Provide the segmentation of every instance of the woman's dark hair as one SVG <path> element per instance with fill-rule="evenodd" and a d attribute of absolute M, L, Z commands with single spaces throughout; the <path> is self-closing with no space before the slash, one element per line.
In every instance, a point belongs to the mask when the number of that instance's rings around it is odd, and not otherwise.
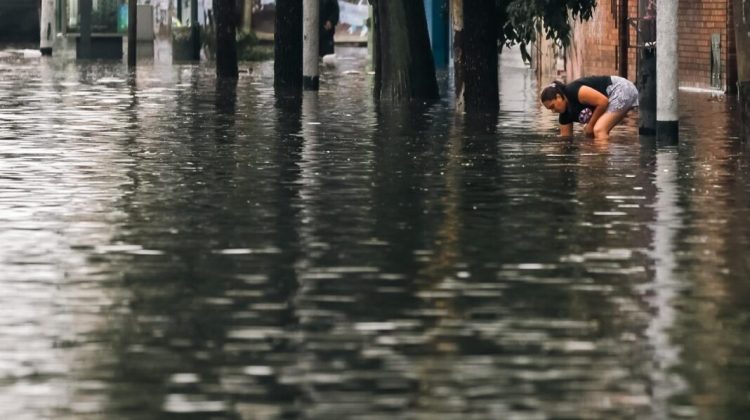
<path fill-rule="evenodd" d="M 566 85 L 559 81 L 554 81 L 542 90 L 540 97 L 540 99 L 542 102 L 555 99 L 557 95 L 559 95 L 564 98 L 566 97 L 564 91 Z"/>

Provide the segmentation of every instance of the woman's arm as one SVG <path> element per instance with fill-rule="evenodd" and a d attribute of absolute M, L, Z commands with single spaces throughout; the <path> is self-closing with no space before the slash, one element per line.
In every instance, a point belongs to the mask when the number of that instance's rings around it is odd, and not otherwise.
<path fill-rule="evenodd" d="M 564 137 L 569 137 L 573 135 L 573 124 L 571 123 L 569 124 L 561 124 L 560 127 L 560 135 Z"/>
<path fill-rule="evenodd" d="M 581 86 L 579 90 L 578 97 L 580 103 L 594 107 L 594 110 L 590 119 L 584 128 L 584 133 L 588 135 L 593 135 L 593 129 L 598 119 L 605 113 L 609 103 L 607 96 L 587 86 Z"/>

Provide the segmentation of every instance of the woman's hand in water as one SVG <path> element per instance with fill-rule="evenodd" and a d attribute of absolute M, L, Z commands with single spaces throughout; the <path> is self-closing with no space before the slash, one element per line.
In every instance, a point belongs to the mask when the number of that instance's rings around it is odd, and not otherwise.
<path fill-rule="evenodd" d="M 593 137 L 594 135 L 594 130 L 593 125 L 589 123 L 584 126 L 583 129 L 584 134 L 589 137 Z"/>

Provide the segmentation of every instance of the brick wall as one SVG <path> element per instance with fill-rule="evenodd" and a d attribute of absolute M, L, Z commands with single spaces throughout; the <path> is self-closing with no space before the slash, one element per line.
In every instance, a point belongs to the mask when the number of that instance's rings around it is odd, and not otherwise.
<path fill-rule="evenodd" d="M 610 0 L 599 0 L 598 5 L 591 20 L 587 22 L 577 24 L 575 31 L 575 41 L 584 44 L 580 48 L 581 54 L 580 63 L 570 63 L 581 67 L 572 72 L 578 78 L 577 72 L 581 75 L 619 75 L 618 64 L 618 23 L 617 12 L 621 0 L 614 1 Z M 635 81 L 636 73 L 636 53 L 634 49 L 629 49 L 628 79 Z M 638 0 L 628 0 L 629 16 L 636 16 Z M 633 45 L 636 37 L 635 30 L 630 28 L 630 35 Z"/>
<path fill-rule="evenodd" d="M 679 20 L 678 24 L 680 84 L 684 86 L 711 87 L 711 37 L 714 33 L 720 35 L 721 63 L 720 71 L 722 88 L 726 88 L 726 75 L 728 52 L 728 35 L 729 9 L 727 0 L 681 0 L 679 4 Z"/>
<path fill-rule="evenodd" d="M 678 34 L 679 40 L 679 72 L 680 86 L 711 88 L 711 35 L 715 33 L 720 35 L 720 60 L 721 90 L 732 88 L 736 80 L 734 65 L 734 42 L 732 29 L 731 0 L 679 0 Z M 569 52 L 566 72 L 569 79 L 591 74 L 618 74 L 616 49 L 618 44 L 618 31 L 616 25 L 616 10 L 621 0 L 600 0 L 592 20 L 576 25 L 572 47 Z M 629 59 L 628 79 L 636 80 L 636 49 L 629 49 Z M 629 0 L 629 17 L 636 17 L 638 12 L 638 0 Z M 630 28 L 631 44 L 635 44 L 636 38 L 635 30 Z"/>

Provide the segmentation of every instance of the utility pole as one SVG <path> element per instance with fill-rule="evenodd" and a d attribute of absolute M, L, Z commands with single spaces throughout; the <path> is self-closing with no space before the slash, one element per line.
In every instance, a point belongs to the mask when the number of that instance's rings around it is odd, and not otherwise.
<path fill-rule="evenodd" d="M 92 26 L 91 22 L 92 12 L 92 0 L 78 0 L 79 2 L 80 21 L 79 28 L 80 33 L 77 58 L 82 59 L 87 59 L 91 58 L 91 38 Z"/>
<path fill-rule="evenodd" d="M 320 5 L 319 0 L 304 0 L 303 7 L 303 89 L 316 91 L 319 90 L 319 62 L 318 58 L 319 54 L 320 14 Z"/>
<path fill-rule="evenodd" d="M 657 11 L 657 47 L 656 51 L 657 59 L 657 115 L 656 128 L 657 142 L 668 144 L 677 144 L 679 127 L 678 120 L 678 37 L 677 33 L 678 9 L 678 0 L 658 0 L 656 5 Z"/>
<path fill-rule="evenodd" d="M 129 68 L 134 68 L 136 65 L 136 56 L 137 34 L 137 0 L 129 0 L 128 7 L 128 52 L 127 56 Z"/>
<path fill-rule="evenodd" d="M 43 0 L 41 5 L 40 28 L 40 52 L 47 57 L 52 55 L 54 43 L 56 35 L 55 18 L 55 0 Z"/>

